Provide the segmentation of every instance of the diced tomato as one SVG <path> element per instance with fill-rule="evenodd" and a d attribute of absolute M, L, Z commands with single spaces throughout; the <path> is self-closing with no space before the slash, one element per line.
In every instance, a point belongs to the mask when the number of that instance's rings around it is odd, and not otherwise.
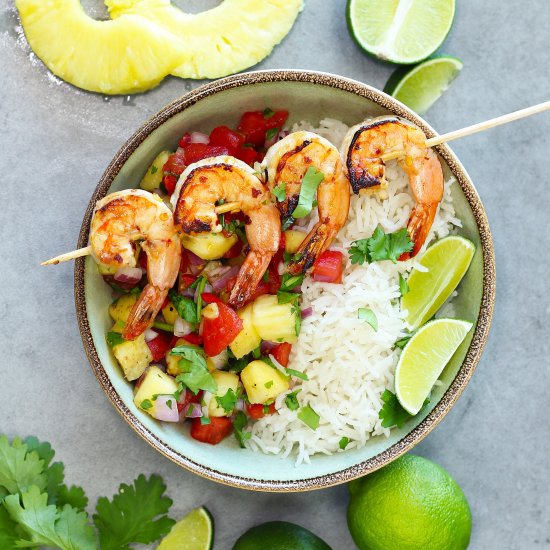
<path fill-rule="evenodd" d="M 264 144 L 267 130 L 274 128 L 282 128 L 288 117 L 288 111 L 280 110 L 271 115 L 266 117 L 262 111 L 257 111 L 245 112 L 242 116 L 238 129 L 245 137 L 245 142 L 254 144 L 256 146 L 260 146 Z"/>
<path fill-rule="evenodd" d="M 219 443 L 232 432 L 232 423 L 230 419 L 226 417 L 210 417 L 210 424 L 201 424 L 201 418 L 193 418 L 190 433 L 193 438 L 204 443 L 215 445 Z"/>
<path fill-rule="evenodd" d="M 173 154 L 169 156 L 166 162 L 163 167 L 163 172 L 172 174 L 179 175 L 185 170 L 186 166 L 185 156 L 183 152 L 179 152 Z"/>
<path fill-rule="evenodd" d="M 268 406 L 268 410 L 269 411 L 265 412 L 264 405 L 260 404 L 247 404 L 246 409 L 250 417 L 255 420 L 259 420 L 268 414 L 274 414 L 276 411 L 274 403 L 273 403 Z"/>
<path fill-rule="evenodd" d="M 279 250 L 281 254 L 281 260 L 279 261 L 282 261 L 283 257 L 283 252 L 285 251 L 286 243 L 286 237 L 284 231 L 281 231 L 281 233 L 279 245 Z"/>
<path fill-rule="evenodd" d="M 209 145 L 200 143 L 192 143 L 184 149 L 184 156 L 186 164 L 188 165 L 203 159 L 221 155 L 230 155 L 230 150 L 226 147 Z"/>
<path fill-rule="evenodd" d="M 262 280 L 261 280 L 254 291 L 251 295 L 250 298 L 247 303 L 251 302 L 255 300 L 260 296 L 267 294 L 270 294 L 270 287 L 269 283 Z"/>
<path fill-rule="evenodd" d="M 167 296 L 164 301 L 162 306 L 161 309 L 163 309 L 170 303 L 170 299 L 167 297 L 169 296 Z"/>
<path fill-rule="evenodd" d="M 218 303 L 218 309 L 219 315 L 214 319 L 203 318 L 203 331 L 204 351 L 209 356 L 215 356 L 222 352 L 235 338 L 243 328 L 242 320 L 238 316 L 232 308 L 222 303 Z"/>
<path fill-rule="evenodd" d="M 146 253 L 142 250 L 141 249 L 138 259 L 138 267 L 142 268 L 143 269 L 147 269 L 147 257 Z"/>
<path fill-rule="evenodd" d="M 169 195 L 171 195 L 174 191 L 177 183 L 177 179 L 176 175 L 168 174 L 163 177 L 163 183 L 166 190 Z"/>
<path fill-rule="evenodd" d="M 241 253 L 243 248 L 243 244 L 241 240 L 239 239 L 223 256 L 223 258 L 234 258 L 238 257 Z"/>
<path fill-rule="evenodd" d="M 195 396 L 190 390 L 186 390 L 184 398 L 182 402 L 177 404 L 178 410 L 180 413 L 185 410 L 187 406 L 191 403 L 200 403 L 203 395 L 203 391 L 201 389 Z"/>
<path fill-rule="evenodd" d="M 210 144 L 213 145 L 222 146 L 226 147 L 233 153 L 244 144 L 245 139 L 243 135 L 232 130 L 226 126 L 219 126 L 214 128 L 210 134 Z"/>
<path fill-rule="evenodd" d="M 196 277 L 192 275 L 182 274 L 180 274 L 179 279 L 179 287 L 178 287 L 180 291 L 184 290 L 194 283 L 196 279 Z"/>
<path fill-rule="evenodd" d="M 274 357 L 282 366 L 286 367 L 288 366 L 289 358 L 292 347 L 290 343 L 283 342 L 272 349 L 271 353 Z"/>
<path fill-rule="evenodd" d="M 216 294 L 210 293 L 205 292 L 201 294 L 202 300 L 206 303 L 215 303 L 222 304 L 223 302 L 220 298 L 215 295 Z"/>
<path fill-rule="evenodd" d="M 234 153 L 235 157 L 249 165 L 253 165 L 253 163 L 258 159 L 258 154 L 256 150 L 251 147 L 239 147 Z"/>
<path fill-rule="evenodd" d="M 327 250 L 321 254 L 315 262 L 313 268 L 313 278 L 315 281 L 332 283 L 342 283 L 342 279 L 344 259 L 343 252 Z"/>
<path fill-rule="evenodd" d="M 182 337 L 184 339 L 190 344 L 199 346 L 202 345 L 203 341 L 203 337 L 200 335 L 195 333 L 191 333 Z"/>
<path fill-rule="evenodd" d="M 184 148 L 191 143 L 191 136 L 190 134 L 186 132 L 182 137 L 179 142 L 179 147 Z"/>
<path fill-rule="evenodd" d="M 167 333 L 163 332 L 159 332 L 158 336 L 151 340 L 147 342 L 147 344 L 151 352 L 152 356 L 154 362 L 157 362 L 164 358 L 167 352 L 167 351 L 171 349 L 171 344 L 172 336 Z"/>
<path fill-rule="evenodd" d="M 278 271 L 278 261 L 277 264 L 270 264 L 267 271 L 267 282 L 269 289 L 269 294 L 276 294 L 280 288 L 281 284 L 281 277 Z"/>

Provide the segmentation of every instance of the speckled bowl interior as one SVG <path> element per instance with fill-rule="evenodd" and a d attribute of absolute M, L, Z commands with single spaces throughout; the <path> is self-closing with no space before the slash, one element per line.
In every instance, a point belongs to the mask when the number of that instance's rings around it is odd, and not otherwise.
<path fill-rule="evenodd" d="M 78 320 L 86 352 L 98 381 L 116 408 L 137 433 L 164 455 L 185 468 L 213 480 L 248 489 L 274 491 L 294 491 L 321 488 L 350 480 L 380 467 L 409 450 L 429 433 L 453 406 L 473 374 L 488 334 L 495 294 L 495 272 L 493 247 L 486 216 L 479 197 L 465 170 L 447 146 L 438 146 L 446 177 L 454 174 L 459 184 L 453 187 L 453 199 L 457 214 L 464 224 L 460 233 L 474 242 L 477 248 L 471 267 L 461 283 L 455 305 L 458 317 L 474 321 L 476 327 L 458 350 L 442 374 L 443 385 L 435 387 L 429 408 L 400 428 L 392 430 L 389 438 L 377 437 L 370 440 L 364 448 L 337 453 L 331 456 L 319 455 L 312 458 L 311 463 L 296 467 L 294 457 L 284 459 L 240 449 L 233 437 L 214 447 L 196 442 L 188 434 L 188 426 L 157 422 L 134 406 L 132 385 L 125 380 L 105 340 L 105 335 L 111 324 L 107 310 L 112 298 L 110 288 L 104 283 L 92 258 L 77 260 L 75 270 L 75 295 Z M 186 131 L 208 131 L 220 124 L 235 126 L 241 113 L 249 109 L 284 108 L 290 111 L 290 123 L 305 119 L 315 124 L 325 117 L 337 118 L 350 125 L 369 117 L 389 113 L 400 115 L 421 126 L 429 137 L 436 134 L 423 120 L 394 99 L 362 83 L 323 73 L 287 71 L 263 71 L 234 76 L 209 84 L 187 94 L 166 107 L 141 127 L 116 155 L 101 179 L 91 200 L 82 225 L 79 247 L 87 244 L 91 214 L 95 203 L 109 192 L 136 187 L 155 156 L 163 149 L 175 149 L 179 137 Z"/>

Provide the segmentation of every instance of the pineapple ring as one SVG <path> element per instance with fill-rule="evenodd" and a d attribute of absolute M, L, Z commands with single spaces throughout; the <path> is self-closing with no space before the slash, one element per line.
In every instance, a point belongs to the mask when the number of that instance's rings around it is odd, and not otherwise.
<path fill-rule="evenodd" d="M 225 0 L 215 8 L 196 14 L 185 13 L 176 6 L 171 5 L 170 0 L 104 0 L 111 16 L 114 20 L 123 14 L 138 14 L 163 27 L 181 40 L 184 44 L 180 51 L 180 65 L 171 73 L 178 77 L 195 79 L 216 78 L 239 72 L 256 64 L 269 55 L 273 49 L 288 33 L 302 8 L 302 0 Z"/>
<path fill-rule="evenodd" d="M 137 15 L 126 15 L 114 21 L 96 21 L 87 15 L 78 0 L 16 0 L 16 4 L 27 39 L 33 51 L 43 61 L 50 71 L 64 80 L 80 88 L 105 94 L 126 94 L 143 91 L 159 84 L 162 79 L 181 63 L 181 47 L 170 33 L 146 19 Z"/>

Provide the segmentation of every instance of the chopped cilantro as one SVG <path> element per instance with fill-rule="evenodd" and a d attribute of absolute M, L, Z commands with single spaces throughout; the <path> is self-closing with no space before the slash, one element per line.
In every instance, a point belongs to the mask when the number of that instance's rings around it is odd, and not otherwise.
<path fill-rule="evenodd" d="M 310 166 L 302 179 L 298 203 L 292 214 L 293 218 L 297 219 L 299 218 L 303 218 L 310 214 L 314 197 L 318 187 L 324 178 L 324 174 L 315 168 Z"/>
<path fill-rule="evenodd" d="M 339 442 L 339 445 L 340 449 L 344 450 L 347 446 L 349 443 L 349 438 L 347 437 L 342 437 Z"/>
<path fill-rule="evenodd" d="M 266 135 L 266 141 L 269 141 L 273 139 L 279 133 L 280 129 L 279 127 L 275 127 L 267 130 Z"/>
<path fill-rule="evenodd" d="M 217 385 L 211 374 L 208 370 L 203 350 L 198 347 L 190 345 L 181 345 L 173 348 L 170 353 L 172 355 L 177 355 L 182 357 L 179 362 L 178 366 L 181 372 L 176 378 L 176 381 L 182 384 L 188 388 L 196 395 L 200 389 L 212 392 L 217 391 Z"/>
<path fill-rule="evenodd" d="M 284 251 L 283 254 L 283 259 L 284 263 L 288 263 L 292 258 L 293 256 L 294 255 L 288 252 Z"/>
<path fill-rule="evenodd" d="M 281 229 L 284 231 L 288 229 L 293 225 L 295 221 L 294 217 L 290 216 L 287 216 L 282 219 Z"/>
<path fill-rule="evenodd" d="M 400 230 L 396 232 L 387 234 L 378 226 L 370 238 L 355 241 L 349 249 L 351 262 L 353 264 L 361 264 L 365 262 L 371 263 L 377 261 L 390 260 L 395 263 L 402 254 L 411 251 L 413 247 L 413 243 L 406 228 Z"/>
<path fill-rule="evenodd" d="M 201 416 L 203 417 L 200 417 L 200 421 L 201 425 L 209 425 L 211 422 L 210 418 L 205 416 Z"/>
<path fill-rule="evenodd" d="M 295 318 L 295 332 L 296 336 L 299 336 L 301 331 L 301 326 L 302 318 L 300 306 L 296 303 L 296 302 L 292 304 L 291 312 L 294 314 Z"/>
<path fill-rule="evenodd" d="M 275 113 L 271 108 L 265 108 L 263 112 L 264 119 L 268 119 L 272 117 Z"/>
<path fill-rule="evenodd" d="M 197 320 L 200 321 L 202 312 L 202 294 L 206 285 L 207 281 L 206 277 L 202 276 L 200 276 L 198 280 L 201 280 L 198 284 L 196 313 Z"/>
<path fill-rule="evenodd" d="M 358 318 L 365 321 L 373 328 L 375 332 L 378 330 L 378 322 L 377 318 L 375 314 L 371 309 L 367 308 L 358 308 Z"/>
<path fill-rule="evenodd" d="M 241 448 L 245 448 L 245 441 L 251 438 L 251 434 L 249 431 L 245 432 L 243 431 L 249 421 L 243 411 L 239 411 L 235 417 L 233 424 L 234 434 Z"/>
<path fill-rule="evenodd" d="M 230 371 L 238 373 L 242 371 L 247 365 L 249 361 L 246 356 L 238 359 L 233 354 L 229 348 L 228 350 L 228 361 L 227 361 Z"/>
<path fill-rule="evenodd" d="M 126 340 L 122 337 L 121 333 L 114 331 L 109 331 L 106 336 L 106 339 L 109 346 L 112 347 L 119 345 L 125 342 Z"/>
<path fill-rule="evenodd" d="M 400 339 L 395 342 L 394 346 L 398 348 L 403 349 L 410 339 L 411 339 L 412 335 L 411 336 L 407 336 Z"/>
<path fill-rule="evenodd" d="M 151 327 L 156 328 L 163 331 L 173 333 L 174 327 L 173 325 L 166 323 L 158 321 L 155 321 Z"/>
<path fill-rule="evenodd" d="M 169 293 L 169 298 L 181 318 L 190 323 L 196 324 L 198 322 L 196 306 L 193 299 L 186 297 L 182 296 L 175 291 L 171 289 Z"/>
<path fill-rule="evenodd" d="M 273 194 L 276 198 L 278 202 L 282 202 L 285 201 L 286 197 L 286 182 L 281 182 L 280 184 L 273 188 L 272 192 Z"/>
<path fill-rule="evenodd" d="M 413 417 L 402 407 L 394 393 L 386 389 L 380 397 L 384 404 L 380 410 L 378 415 L 382 422 L 382 427 L 386 428 L 390 428 L 394 426 L 401 428 L 407 420 Z M 430 398 L 428 397 L 424 402 L 422 409 L 418 412 L 420 413 L 429 402 Z"/>
<path fill-rule="evenodd" d="M 236 405 L 238 397 L 234 390 L 231 388 L 229 388 L 224 396 L 221 397 L 217 396 L 215 397 L 218 404 L 226 413 L 231 413 L 234 409 Z"/>
<path fill-rule="evenodd" d="M 287 368 L 286 371 L 289 375 L 307 381 L 309 380 L 308 376 L 304 373 L 293 369 Z"/>
<path fill-rule="evenodd" d="M 259 359 L 261 356 L 261 346 L 259 346 L 252 351 L 253 356 L 255 359 Z"/>
<path fill-rule="evenodd" d="M 304 274 L 294 275 L 289 274 L 285 272 L 282 276 L 281 282 L 280 291 L 290 291 L 296 287 L 302 284 L 304 278 Z"/>
<path fill-rule="evenodd" d="M 302 389 L 298 389 L 288 394 L 285 398 L 285 403 L 288 409 L 292 411 L 296 410 L 300 407 L 299 403 L 297 399 L 297 395 L 301 390 Z"/>
<path fill-rule="evenodd" d="M 399 275 L 399 286 L 400 292 L 403 297 L 409 292 L 409 287 L 406 279 L 400 274 Z"/>
<path fill-rule="evenodd" d="M 155 174 L 158 170 L 158 167 L 156 165 L 152 164 L 150 171 L 151 174 Z"/>
<path fill-rule="evenodd" d="M 146 399 L 142 401 L 140 405 L 140 408 L 144 410 L 148 410 L 153 407 L 153 405 L 149 399 Z"/>
<path fill-rule="evenodd" d="M 271 381 L 266 382 L 264 385 L 266 389 L 268 389 L 272 387 L 274 382 L 272 381 L 274 380 L 269 380 Z"/>
<path fill-rule="evenodd" d="M 293 303 L 295 303 L 298 299 L 299 301 L 300 295 L 297 293 L 279 290 L 277 293 L 278 304 Z"/>
<path fill-rule="evenodd" d="M 173 403 L 173 401 L 171 400 L 167 400 L 166 403 L 169 408 L 172 409 Z"/>
<path fill-rule="evenodd" d="M 320 417 L 309 404 L 306 406 L 302 407 L 300 411 L 297 416 L 301 421 L 313 430 L 316 430 L 319 425 Z"/>

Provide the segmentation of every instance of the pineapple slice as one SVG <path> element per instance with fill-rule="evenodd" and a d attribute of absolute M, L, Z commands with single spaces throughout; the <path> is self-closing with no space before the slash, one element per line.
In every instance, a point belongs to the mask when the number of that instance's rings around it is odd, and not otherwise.
<path fill-rule="evenodd" d="M 279 304 L 277 296 L 267 295 L 259 296 L 253 303 L 252 316 L 252 323 L 256 331 L 261 339 L 270 341 L 287 342 L 292 344 L 296 342 L 298 338 L 298 327 L 297 318 L 301 313 L 300 309 L 295 307 L 292 303 Z"/>
<path fill-rule="evenodd" d="M 183 247 L 189 250 L 202 259 L 209 260 L 214 260 L 222 258 L 224 254 L 230 250 L 238 240 L 237 235 L 233 234 L 227 237 L 220 233 L 207 233 L 196 235 L 182 235 L 181 239 Z"/>
<path fill-rule="evenodd" d="M 251 404 L 265 404 L 274 399 L 280 394 L 289 389 L 289 383 L 288 379 L 284 377 L 282 373 L 260 360 L 255 360 L 248 364 L 241 372 L 241 379 L 249 400 Z"/>
<path fill-rule="evenodd" d="M 129 13 L 142 15 L 179 37 L 185 42 L 180 51 L 180 65 L 172 71 L 173 75 L 183 78 L 201 79 L 206 78 L 216 78 L 239 72 L 256 64 L 269 55 L 273 49 L 288 33 L 302 7 L 302 0 L 225 0 L 215 8 L 196 14 L 186 13 L 171 4 L 170 0 L 106 0 L 105 2 L 113 19 Z"/>
<path fill-rule="evenodd" d="M 181 51 L 183 46 L 173 34 L 140 15 L 123 15 L 115 21 L 96 21 L 87 15 L 78 0 L 16 0 L 16 4 L 28 42 L 35 53 L 55 75 L 80 88 L 105 94 L 127 94 L 143 91 L 159 84 L 161 80 L 181 63 Z"/>

